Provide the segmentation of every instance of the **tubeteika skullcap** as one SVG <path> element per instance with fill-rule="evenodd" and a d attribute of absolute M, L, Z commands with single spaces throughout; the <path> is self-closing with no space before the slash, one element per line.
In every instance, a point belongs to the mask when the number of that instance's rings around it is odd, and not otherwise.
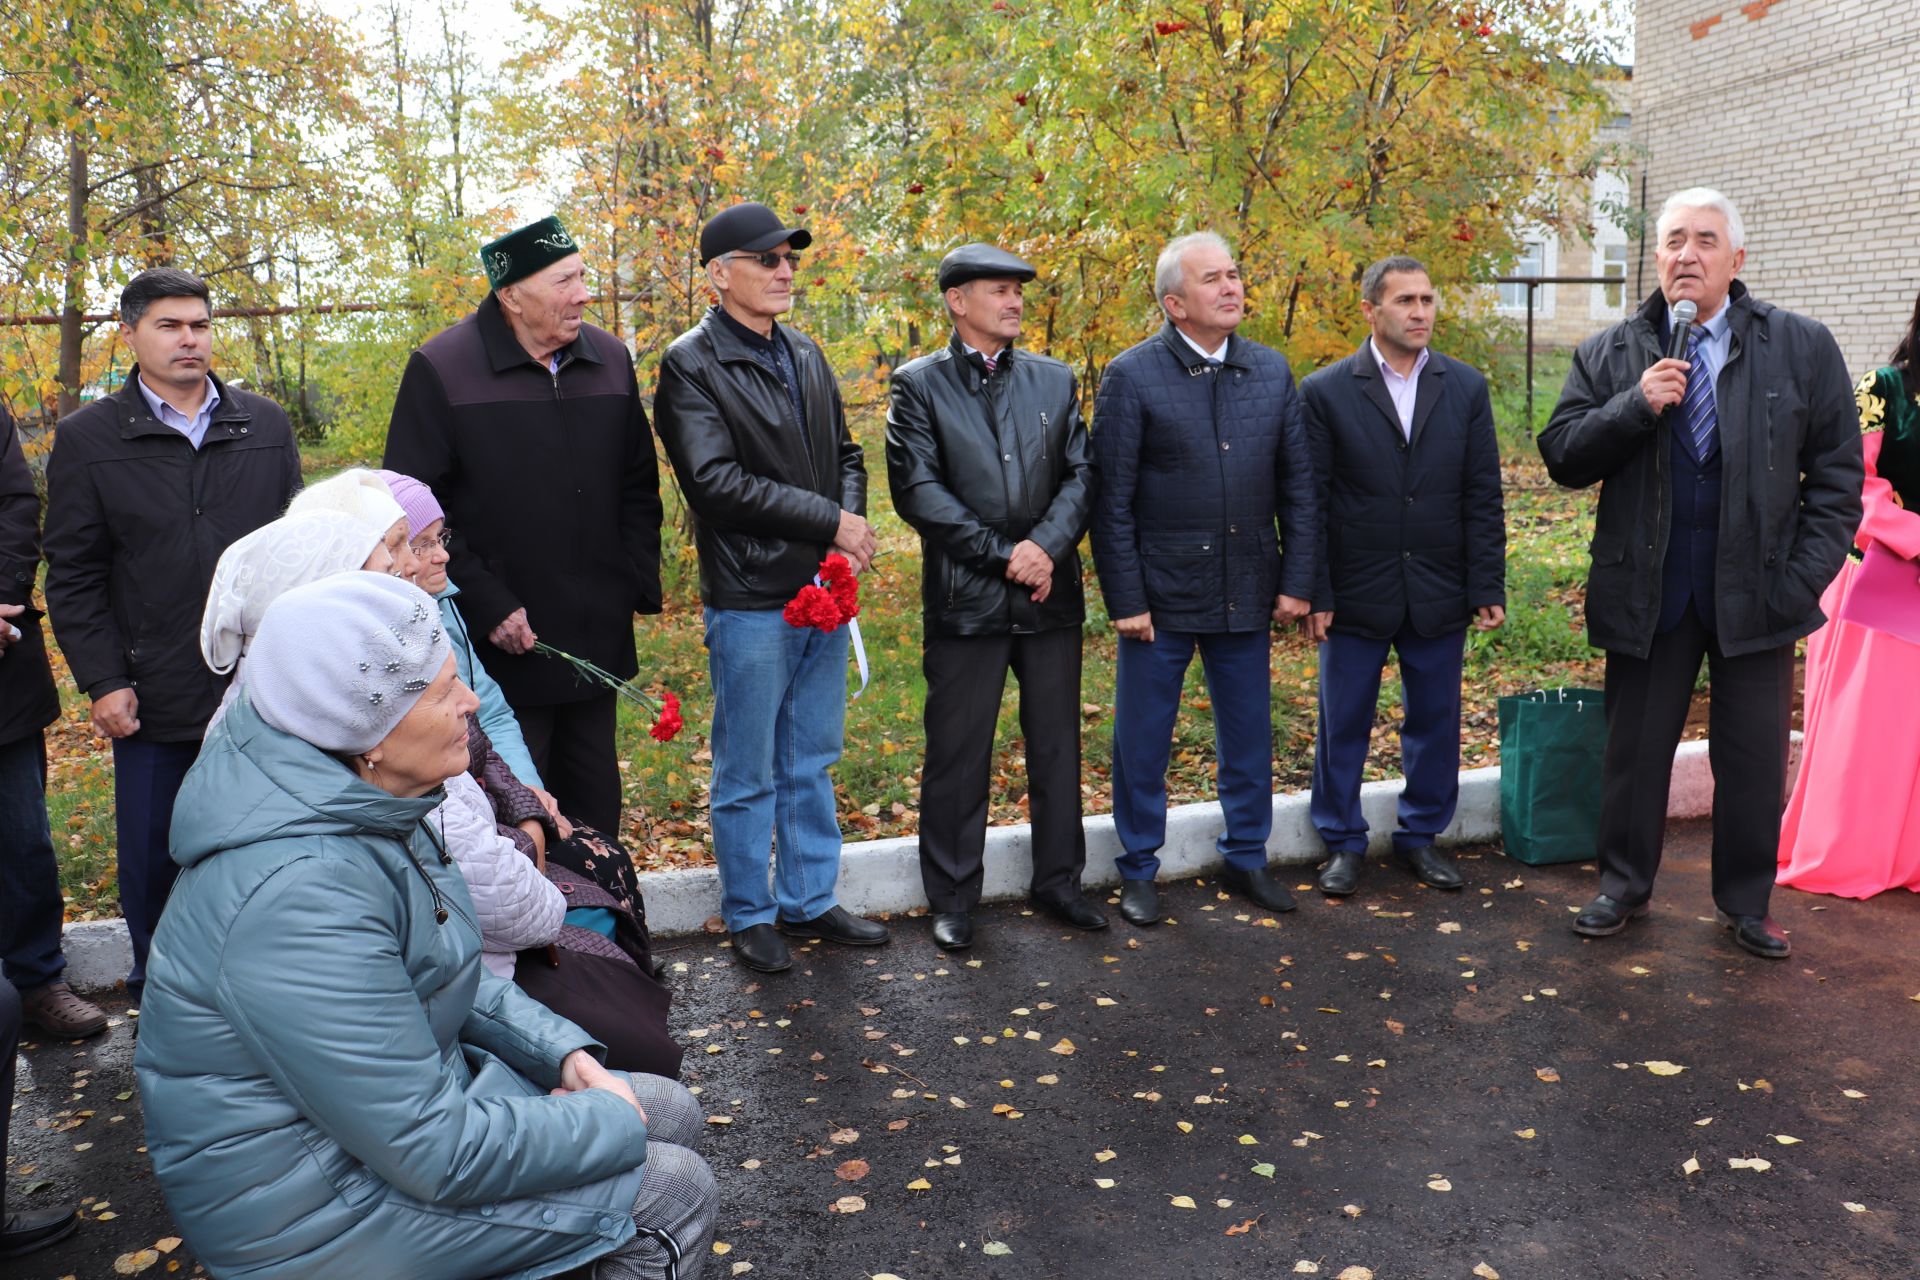
<path fill-rule="evenodd" d="M 480 256 L 491 288 L 496 290 L 532 275 L 565 258 L 581 252 L 556 216 L 549 216 L 483 245 Z"/>

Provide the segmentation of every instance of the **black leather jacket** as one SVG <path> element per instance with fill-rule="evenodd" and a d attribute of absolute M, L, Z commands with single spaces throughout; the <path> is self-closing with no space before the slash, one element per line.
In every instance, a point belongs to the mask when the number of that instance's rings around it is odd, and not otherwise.
<path fill-rule="evenodd" d="M 1008 349 L 991 378 L 955 337 L 946 349 L 913 360 L 893 372 L 886 450 L 894 507 L 922 536 L 925 631 L 960 636 L 1034 632 L 1079 625 L 1085 614 L 1077 545 L 1088 524 L 1093 496 L 1094 471 L 1088 435 L 1080 414 L 1075 379 L 1067 365 L 1044 356 Z M 1054 574 L 1049 597 L 1035 605 L 1031 590 L 1004 577 L 1013 549 L 1021 540 L 1032 540 L 1054 560 Z"/>
<path fill-rule="evenodd" d="M 703 603 L 719 609 L 780 609 L 813 577 L 836 535 L 842 509 L 864 515 L 867 479 L 861 450 L 849 433 L 836 379 L 817 345 L 794 330 L 781 325 L 803 384 L 807 421 L 803 432 L 781 383 L 723 321 L 716 307 L 697 326 L 673 341 L 662 359 L 653 420 L 693 514 Z"/>

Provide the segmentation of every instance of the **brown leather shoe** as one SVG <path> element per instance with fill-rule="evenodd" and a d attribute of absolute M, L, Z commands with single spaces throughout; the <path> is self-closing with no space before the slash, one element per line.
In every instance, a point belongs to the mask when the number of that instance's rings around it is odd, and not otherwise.
<path fill-rule="evenodd" d="M 23 1019 L 53 1036 L 71 1040 L 85 1039 L 106 1029 L 108 1020 L 104 1012 L 94 1004 L 76 995 L 65 981 L 56 981 L 34 990 L 21 993 Z"/>

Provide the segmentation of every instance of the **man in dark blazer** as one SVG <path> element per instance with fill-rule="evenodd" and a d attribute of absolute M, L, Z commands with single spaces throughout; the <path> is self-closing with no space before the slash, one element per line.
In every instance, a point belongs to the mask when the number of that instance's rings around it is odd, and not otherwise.
<path fill-rule="evenodd" d="M 1100 380 L 1092 438 L 1100 480 L 1092 528 L 1093 553 L 1110 617 L 1119 635 L 1112 774 L 1114 820 L 1121 843 L 1122 915 L 1136 925 L 1154 924 L 1161 914 L 1154 884 L 1167 821 L 1165 776 L 1186 670 L 1198 648 L 1211 694 L 1224 829 L 1215 843 L 1225 862 L 1221 882 L 1268 911 L 1292 910 L 1294 899 L 1268 868 L 1266 846 L 1272 823 L 1271 626 L 1305 617 L 1316 571 L 1319 524 L 1299 397 L 1285 356 L 1235 333 L 1246 311 L 1239 269 L 1222 238 L 1204 231 L 1173 240 L 1155 263 L 1155 293 L 1168 320 L 1161 332 L 1114 358 Z"/>
<path fill-rule="evenodd" d="M 266 397 L 229 385 L 212 373 L 212 317 L 207 284 L 183 270 L 157 267 L 134 276 L 120 296 L 120 336 L 137 361 L 121 391 L 86 404 L 58 424 L 47 470 L 45 591 L 51 623 L 76 685 L 90 698 L 94 731 L 113 742 L 118 894 L 134 953 L 127 994 L 140 999 L 150 940 L 179 871 L 168 850 L 174 800 L 228 682 L 206 665 L 200 650 L 200 622 L 215 565 L 229 544 L 280 515 L 301 485 L 299 446 L 284 410 Z"/>
<path fill-rule="evenodd" d="M 920 799 L 919 855 L 936 944 L 952 950 L 972 944 L 972 910 L 980 898 L 994 736 L 1007 673 L 1017 676 L 1030 801 L 1033 904 L 1071 927 L 1099 930 L 1108 922 L 1080 891 L 1085 854 L 1080 791 L 1080 705 L 1083 599 L 1078 551 L 1093 497 L 1093 464 L 1074 376 L 1062 362 L 1016 348 L 1032 266 L 993 245 L 969 244 L 948 253 L 937 273 L 954 329 L 945 348 L 902 365 L 891 377 L 886 455 L 895 509 L 922 537 L 926 756 Z"/>
<path fill-rule="evenodd" d="M 1736 207 L 1720 191 L 1693 187 L 1668 198 L 1655 225 L 1655 260 L 1660 286 L 1634 315 L 1581 343 L 1539 447 L 1552 478 L 1573 488 L 1601 484 L 1586 601 L 1589 641 L 1606 651 L 1606 745 L 1597 847 L 1601 892 L 1572 922 L 1580 935 L 1609 936 L 1647 912 L 1662 848 L 1673 758 L 1703 658 L 1711 683 L 1710 764 L 1714 775 L 1712 889 L 1720 921 L 1744 950 L 1764 958 L 1786 958 L 1791 943 L 1768 916 L 1785 791 L 1796 641 L 1824 622 L 1818 599 L 1842 564 L 1862 516 L 1863 460 L 1856 403 L 1842 353 L 1825 326 L 1755 298 L 1736 277 L 1744 264 L 1744 229 Z M 1669 356 L 1681 302 L 1694 306 L 1680 357 Z"/>
<path fill-rule="evenodd" d="M 62 942 L 64 906 L 45 800 L 47 762 L 44 729 L 60 715 L 60 702 L 44 644 L 39 612 L 31 603 L 40 559 L 40 500 L 10 412 L 0 403 L 0 961 L 6 981 L 18 990 L 25 1019 L 61 1039 L 81 1039 L 106 1029 L 107 1017 L 98 1007 L 74 994 L 62 975 L 66 965 Z M 0 1084 L 11 1084 L 12 1053 L 0 1054 Z"/>
<path fill-rule="evenodd" d="M 538 777 L 520 780 L 550 790 L 562 812 L 610 835 L 618 833 L 623 790 L 615 745 L 616 695 L 557 658 L 533 652 L 536 639 L 625 679 L 637 673 L 633 616 L 661 610 L 659 533 L 662 516 L 656 457 L 630 354 L 618 339 L 583 320 L 590 297 L 582 254 L 558 220 L 550 216 L 488 244 L 480 252 L 491 290 L 472 315 L 421 345 L 406 365 L 393 408 L 383 466 L 429 485 L 445 511 L 457 607 L 471 630 L 490 639 L 481 656 L 517 716 Z"/>
<path fill-rule="evenodd" d="M 1394 859 L 1431 888 L 1460 889 L 1463 878 L 1434 840 L 1453 821 L 1458 795 L 1462 661 L 1467 627 L 1490 629 L 1503 623 L 1505 534 L 1498 446 L 1486 381 L 1474 368 L 1429 349 L 1438 296 L 1422 263 L 1398 255 L 1376 262 L 1363 274 L 1361 310 L 1372 332 L 1357 352 L 1303 380 L 1301 390 L 1326 542 L 1307 630 L 1320 643 L 1319 714 L 1310 813 L 1329 855 L 1317 883 L 1328 896 L 1350 895 L 1358 886 L 1369 837 L 1360 794 L 1383 668 L 1390 651 L 1400 664 L 1405 712 L 1401 738 L 1404 782 L 1393 841 Z"/>

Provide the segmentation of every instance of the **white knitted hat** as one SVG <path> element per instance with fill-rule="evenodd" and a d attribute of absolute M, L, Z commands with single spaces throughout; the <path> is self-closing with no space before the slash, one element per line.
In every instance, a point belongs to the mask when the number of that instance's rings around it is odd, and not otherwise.
<path fill-rule="evenodd" d="M 364 468 L 351 468 L 306 487 L 292 499 L 285 514 L 293 515 L 322 510 L 334 510 L 356 517 L 383 536 L 395 522 L 406 520 L 406 512 L 394 498 L 386 483 L 374 471 Z"/>
<path fill-rule="evenodd" d="M 338 573 L 360 569 L 381 540 L 384 530 L 373 530 L 358 518 L 337 511 L 325 510 L 281 517 L 232 543 L 220 558 L 213 575 L 201 629 L 201 652 L 210 669 L 223 674 L 234 669 L 259 626 L 264 610 L 284 591 Z"/>
<path fill-rule="evenodd" d="M 345 754 L 365 753 L 387 737 L 440 672 L 451 650 L 435 602 L 414 585 L 381 573 L 348 572 L 292 589 L 280 595 L 267 609 L 247 654 L 244 689 L 263 721 L 324 750 Z"/>

